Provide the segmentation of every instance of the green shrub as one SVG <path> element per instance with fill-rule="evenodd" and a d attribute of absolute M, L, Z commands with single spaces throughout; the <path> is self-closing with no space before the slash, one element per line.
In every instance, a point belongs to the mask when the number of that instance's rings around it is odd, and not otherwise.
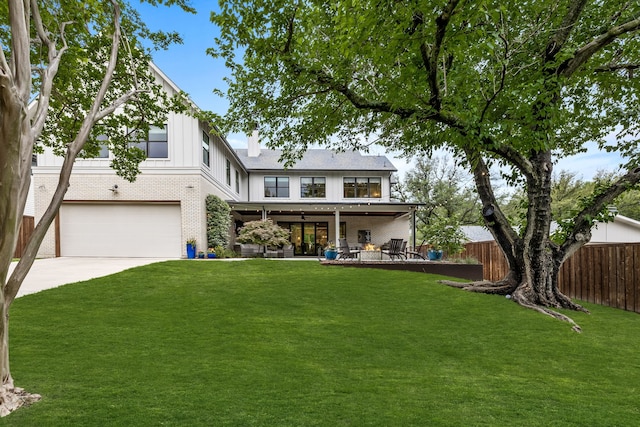
<path fill-rule="evenodd" d="M 290 244 L 289 237 L 291 232 L 273 223 L 272 219 L 267 219 L 265 220 L 260 220 L 247 222 L 240 230 L 237 240 L 238 242 L 243 243 L 257 244 L 263 246 L 275 248 Z"/>
<path fill-rule="evenodd" d="M 208 195 L 206 198 L 207 224 L 207 237 L 208 247 L 212 248 L 220 246 L 223 247 L 228 247 L 229 243 L 229 233 L 231 221 L 231 210 L 229 206 L 225 201 L 214 195 Z"/>

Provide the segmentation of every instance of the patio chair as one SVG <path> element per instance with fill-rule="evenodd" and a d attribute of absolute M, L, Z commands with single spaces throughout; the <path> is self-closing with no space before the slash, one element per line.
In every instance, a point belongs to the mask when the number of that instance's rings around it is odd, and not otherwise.
<path fill-rule="evenodd" d="M 357 259 L 360 253 L 360 250 L 354 250 L 350 249 L 347 239 L 340 238 L 338 248 L 338 259 Z"/>
<path fill-rule="evenodd" d="M 422 247 L 423 247 L 425 242 L 423 241 L 421 245 L 417 248 L 415 248 L 419 250 L 409 251 L 411 250 L 405 250 L 405 255 L 407 259 L 411 258 L 415 259 L 419 258 L 425 260 L 426 260 L 425 256 L 424 255 L 421 251 Z"/>
<path fill-rule="evenodd" d="M 405 250 L 406 246 L 406 242 L 402 239 L 391 239 L 389 242 L 389 246 L 388 250 L 382 250 L 382 253 L 387 254 L 391 260 L 397 259 L 395 258 L 402 259 L 406 259 Z"/>

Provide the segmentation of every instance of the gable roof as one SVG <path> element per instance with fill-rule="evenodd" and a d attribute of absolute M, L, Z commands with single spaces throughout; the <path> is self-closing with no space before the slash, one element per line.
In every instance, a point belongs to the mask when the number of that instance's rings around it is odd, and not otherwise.
<path fill-rule="evenodd" d="M 364 155 L 357 151 L 336 152 L 324 149 L 310 149 L 305 152 L 302 159 L 298 161 L 288 169 L 293 171 L 300 170 L 325 170 L 374 171 L 381 171 L 396 172 L 397 170 L 393 164 L 383 155 Z M 236 152 L 240 160 L 248 171 L 256 171 L 281 170 L 285 167 L 279 160 L 283 150 L 262 149 L 259 156 L 255 157 L 248 157 L 248 149 L 237 149 Z"/>
<path fill-rule="evenodd" d="M 476 225 L 464 225 L 460 227 L 467 240 L 471 242 L 478 242 L 493 241 L 494 238 L 490 231 L 484 226 Z"/>

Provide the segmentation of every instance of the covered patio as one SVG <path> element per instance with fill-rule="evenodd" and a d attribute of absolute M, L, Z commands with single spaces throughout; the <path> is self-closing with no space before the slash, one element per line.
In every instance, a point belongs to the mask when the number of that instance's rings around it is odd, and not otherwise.
<path fill-rule="evenodd" d="M 269 218 L 275 223 L 291 231 L 291 241 L 294 246 L 296 255 L 318 256 L 330 242 L 336 244 L 340 238 L 346 238 L 351 247 L 360 247 L 365 244 L 381 245 L 393 238 L 401 238 L 408 241 L 411 247 L 416 247 L 415 226 L 415 213 L 419 204 L 414 203 L 392 202 L 383 203 L 359 202 L 338 203 L 320 202 L 311 203 L 279 202 L 238 202 L 228 201 L 236 222 L 236 232 L 244 222 Z"/>

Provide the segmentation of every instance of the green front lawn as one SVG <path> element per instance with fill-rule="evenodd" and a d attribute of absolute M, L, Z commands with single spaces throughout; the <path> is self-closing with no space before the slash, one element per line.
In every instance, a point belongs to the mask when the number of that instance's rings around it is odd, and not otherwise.
<path fill-rule="evenodd" d="M 585 331 L 578 335 L 566 324 L 524 309 L 502 297 L 474 294 L 436 284 L 437 277 L 419 273 L 328 267 L 315 262 L 258 260 L 236 262 L 183 260 L 161 263 L 20 298 L 11 310 L 11 359 L 15 385 L 43 395 L 43 401 L 0 420 L 0 425 L 25 426 L 425 426 L 636 426 L 640 417 L 640 317 L 636 314 L 589 304 L 593 314 L 571 313 Z"/>

